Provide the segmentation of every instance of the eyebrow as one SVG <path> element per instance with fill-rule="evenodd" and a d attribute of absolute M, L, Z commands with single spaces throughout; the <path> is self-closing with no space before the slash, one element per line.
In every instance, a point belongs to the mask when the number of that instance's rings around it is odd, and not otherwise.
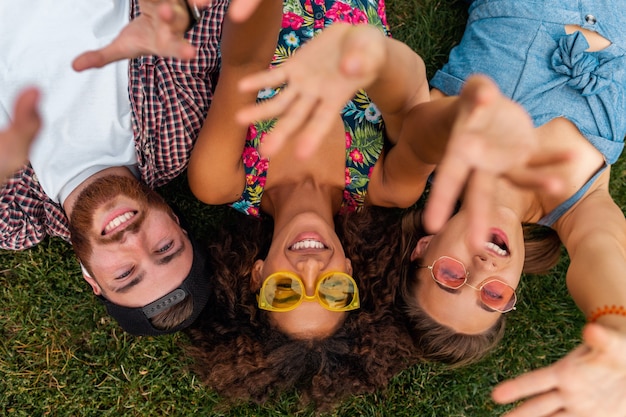
<path fill-rule="evenodd" d="M 127 293 L 129 290 L 137 285 L 142 282 L 145 276 L 145 273 L 141 272 L 143 273 L 138 274 L 137 276 L 127 283 L 117 288 L 113 288 L 113 292 L 118 293 Z"/>
<path fill-rule="evenodd" d="M 439 282 L 435 281 L 435 282 L 439 288 L 449 293 L 457 295 L 460 293 L 460 289 L 454 289 L 446 287 L 440 284 Z M 484 310 L 491 313 L 497 312 L 497 311 L 490 308 L 480 301 L 480 299 L 477 299 L 476 302 L 477 305 Z"/>
<path fill-rule="evenodd" d="M 144 272 L 137 274 L 137 276 L 127 283 L 120 287 L 112 289 L 114 293 L 127 293 L 131 289 L 142 282 L 145 277 L 145 273 Z M 156 265 L 160 266 L 169 264 L 176 258 L 182 255 L 186 247 L 184 240 L 180 247 L 176 251 L 161 258 L 156 261 Z"/>

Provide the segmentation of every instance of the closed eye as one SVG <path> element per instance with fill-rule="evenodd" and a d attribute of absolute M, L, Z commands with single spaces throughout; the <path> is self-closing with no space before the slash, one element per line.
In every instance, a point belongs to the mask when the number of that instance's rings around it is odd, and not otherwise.
<path fill-rule="evenodd" d="M 501 300 L 505 297 L 503 295 L 496 292 L 487 290 L 488 289 L 483 288 L 482 290 L 483 296 L 484 296 L 493 300 Z"/>
<path fill-rule="evenodd" d="M 157 250 L 156 253 L 160 253 L 158 254 L 164 253 L 171 249 L 174 245 L 174 241 L 173 240 L 169 242 L 162 247 Z"/>
<path fill-rule="evenodd" d="M 133 271 L 134 267 L 125 271 L 114 279 L 119 280 L 120 280 L 125 278 L 129 276 Z"/>

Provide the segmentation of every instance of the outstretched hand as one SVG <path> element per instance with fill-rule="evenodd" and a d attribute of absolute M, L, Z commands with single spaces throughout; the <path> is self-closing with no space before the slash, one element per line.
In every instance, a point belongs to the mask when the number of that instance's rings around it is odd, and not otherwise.
<path fill-rule="evenodd" d="M 567 161 L 570 155 L 559 152 L 538 154 L 539 140 L 530 117 L 521 106 L 502 95 L 496 85 L 487 77 L 478 75 L 470 77 L 460 95 L 460 109 L 452 130 L 450 139 L 443 158 L 436 171 L 436 177 L 424 213 L 425 225 L 430 233 L 436 233 L 450 217 L 453 207 L 465 188 L 464 202 L 470 214 L 475 247 L 481 247 L 488 232 L 487 221 L 493 197 L 494 185 L 499 178 L 505 178 L 518 187 L 530 189 L 540 189 L 557 192 L 561 184 L 557 179 L 546 175 L 544 168 Z"/>
<path fill-rule="evenodd" d="M 278 117 L 278 121 L 272 131 L 266 136 L 260 150 L 263 155 L 269 157 L 276 153 L 288 138 L 297 132 L 301 142 L 298 147 L 298 156 L 304 158 L 310 155 L 319 145 L 332 125 L 330 121 L 340 116 L 341 110 L 360 88 L 365 88 L 375 80 L 380 68 L 384 64 L 385 50 L 383 35 L 374 27 L 365 25 L 356 26 L 340 23 L 335 23 L 301 48 L 281 66 L 246 78 L 240 84 L 240 90 L 247 92 L 256 91 L 268 86 L 285 86 L 276 96 L 260 104 L 243 109 L 238 116 L 240 122 L 246 124 L 256 121 Z"/>
<path fill-rule="evenodd" d="M 188 14 L 187 8 L 183 1 L 189 1 L 190 5 L 200 7 L 209 4 L 212 0 L 140 0 L 141 14 L 129 23 L 110 44 L 100 49 L 86 52 L 74 59 L 72 66 L 77 71 L 102 67 L 110 63 L 124 59 L 130 59 L 145 55 L 154 55 L 179 58 L 187 60 L 195 57 L 196 49 L 184 39 L 184 34 L 192 17 Z"/>
<path fill-rule="evenodd" d="M 39 91 L 34 88 L 27 88 L 19 96 L 15 104 L 12 121 L 6 129 L 0 131 L 0 178 L 4 179 L 19 168 L 28 159 L 28 152 L 33 141 L 41 125 L 41 119 L 37 110 L 39 98 Z"/>
<path fill-rule="evenodd" d="M 495 401 L 503 404 L 525 399 L 523 404 L 505 416 L 510 417 L 554 417 L 561 416 L 592 417 L 623 417 L 626 413 L 626 354 L 626 335 L 597 324 L 590 324 L 583 331 L 584 344 L 551 366 L 528 373 L 498 385 L 493 391 L 492 396 Z"/>

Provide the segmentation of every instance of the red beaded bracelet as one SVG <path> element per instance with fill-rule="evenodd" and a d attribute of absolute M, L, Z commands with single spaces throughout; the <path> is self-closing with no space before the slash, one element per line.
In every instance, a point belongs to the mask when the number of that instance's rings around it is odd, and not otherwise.
<path fill-rule="evenodd" d="M 597 309 L 588 317 L 588 322 L 595 322 L 598 318 L 602 316 L 611 314 L 616 315 L 626 316 L 626 308 L 623 306 L 618 306 L 614 305 L 610 306 L 606 305 Z"/>

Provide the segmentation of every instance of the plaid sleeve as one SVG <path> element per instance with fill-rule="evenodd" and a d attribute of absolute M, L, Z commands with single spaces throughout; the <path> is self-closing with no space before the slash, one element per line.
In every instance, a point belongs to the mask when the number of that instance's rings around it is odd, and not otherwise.
<path fill-rule="evenodd" d="M 140 171 L 143 179 L 150 187 L 162 186 L 177 176 L 186 168 L 190 154 L 211 102 L 220 67 L 219 45 L 221 34 L 222 23 L 229 0 L 214 0 L 209 7 L 204 10 L 201 20 L 185 35 L 189 42 L 197 48 L 197 57 L 189 61 L 151 56 L 142 57 L 131 60 L 129 71 L 129 91 L 133 121 L 133 130 Z M 135 0 L 131 13 L 131 18 L 138 15 L 139 7 Z"/>
<path fill-rule="evenodd" d="M 0 249 L 19 250 L 30 248 L 40 242 L 46 235 L 57 236 L 69 242 L 69 233 L 67 219 L 61 207 L 49 199 L 41 188 L 32 168 L 27 166 L 17 173 L 6 182 L 0 191 Z"/>

